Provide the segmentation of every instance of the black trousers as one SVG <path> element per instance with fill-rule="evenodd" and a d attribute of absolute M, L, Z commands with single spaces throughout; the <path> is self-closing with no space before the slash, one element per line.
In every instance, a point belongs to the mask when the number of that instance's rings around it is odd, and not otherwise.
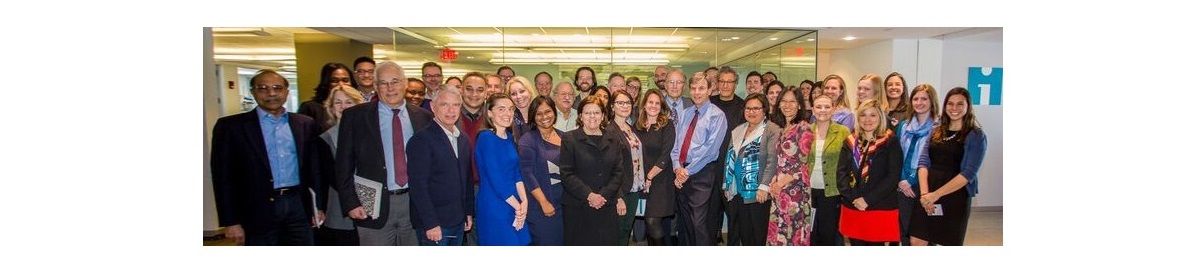
<path fill-rule="evenodd" d="M 709 216 L 712 194 L 716 178 L 715 163 L 706 166 L 698 172 L 690 176 L 676 196 L 679 238 L 679 246 L 711 246 L 715 244 L 715 239 L 709 226 L 710 220 Z"/>
<path fill-rule="evenodd" d="M 275 196 L 272 202 L 275 208 L 274 219 L 272 223 L 262 229 L 245 230 L 245 246 L 314 246 L 314 235 L 310 216 L 306 213 L 301 195 L 296 191 L 288 191 L 283 195 Z"/>
<path fill-rule="evenodd" d="M 729 219 L 728 246 L 763 246 L 765 245 L 769 216 L 769 212 L 772 205 L 772 200 L 768 200 L 763 203 L 753 202 L 745 205 L 741 196 L 737 194 L 731 201 L 725 202 L 727 215 Z"/>
<path fill-rule="evenodd" d="M 826 197 L 823 189 L 812 189 L 812 198 L 813 206 L 816 210 L 814 218 L 813 231 L 811 241 L 811 246 L 844 246 L 844 237 L 839 233 L 840 201 L 840 196 Z"/>

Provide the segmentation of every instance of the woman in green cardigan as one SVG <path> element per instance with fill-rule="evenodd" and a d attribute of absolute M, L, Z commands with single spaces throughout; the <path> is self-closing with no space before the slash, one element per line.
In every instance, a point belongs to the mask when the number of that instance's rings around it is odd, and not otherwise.
<path fill-rule="evenodd" d="M 833 100 L 831 96 L 822 93 L 813 99 L 813 112 L 815 120 L 813 127 L 815 139 L 807 160 L 810 176 L 812 191 L 812 205 L 815 209 L 814 226 L 811 242 L 812 246 L 844 246 L 844 240 L 839 231 L 840 205 L 836 174 L 839 165 L 840 153 L 842 147 L 849 134 L 849 129 L 832 121 L 833 107 Z"/>

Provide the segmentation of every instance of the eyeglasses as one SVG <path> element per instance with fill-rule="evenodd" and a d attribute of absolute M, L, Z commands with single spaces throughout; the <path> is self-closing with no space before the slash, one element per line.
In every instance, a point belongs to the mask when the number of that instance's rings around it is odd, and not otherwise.
<path fill-rule="evenodd" d="M 745 107 L 744 110 L 747 111 L 759 112 L 763 110 L 763 107 Z"/>
<path fill-rule="evenodd" d="M 685 81 L 677 80 L 669 80 L 665 82 L 669 84 L 683 84 L 684 82 Z"/>
<path fill-rule="evenodd" d="M 423 77 L 428 78 L 440 78 L 444 76 L 441 74 L 424 74 Z"/>
<path fill-rule="evenodd" d="M 279 92 L 283 92 L 287 91 L 288 88 L 281 85 L 257 85 L 251 88 L 254 89 L 252 90 L 259 92 L 266 92 L 270 91 Z"/>
<path fill-rule="evenodd" d="M 358 69 L 354 71 L 358 74 L 372 74 L 376 71 L 373 69 Z"/>
<path fill-rule="evenodd" d="M 616 105 L 623 106 L 627 106 L 632 104 L 632 102 L 630 101 L 615 101 L 614 104 Z"/>

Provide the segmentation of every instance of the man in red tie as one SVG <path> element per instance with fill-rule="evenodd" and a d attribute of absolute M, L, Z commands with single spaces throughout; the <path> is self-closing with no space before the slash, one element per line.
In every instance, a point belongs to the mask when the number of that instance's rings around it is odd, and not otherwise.
<path fill-rule="evenodd" d="M 415 104 L 406 103 L 404 97 L 407 81 L 402 67 L 393 62 L 387 61 L 378 64 L 375 72 L 378 100 L 357 105 L 344 110 L 338 137 L 339 143 L 335 161 L 336 182 L 345 214 L 356 221 L 361 245 L 399 245 L 412 246 L 417 245 L 417 238 L 411 222 L 407 159 L 405 155 L 405 145 L 414 133 L 425 128 L 431 121 L 431 113 Z M 376 219 L 370 216 L 365 207 L 370 201 L 361 199 L 356 183 L 381 183 L 383 189 L 376 195 L 379 205 Z"/>
<path fill-rule="evenodd" d="M 702 71 L 693 75 L 689 84 L 694 105 L 681 111 L 676 132 L 679 136 L 675 141 L 675 146 L 671 153 L 675 175 L 675 186 L 680 191 L 677 196 L 677 208 L 679 216 L 679 231 L 680 245 L 713 246 L 715 238 L 708 228 L 708 208 L 711 203 L 711 197 L 719 169 L 715 163 L 720 153 L 719 148 L 727 132 L 727 121 L 722 110 L 707 102 L 715 79 L 706 77 Z"/>

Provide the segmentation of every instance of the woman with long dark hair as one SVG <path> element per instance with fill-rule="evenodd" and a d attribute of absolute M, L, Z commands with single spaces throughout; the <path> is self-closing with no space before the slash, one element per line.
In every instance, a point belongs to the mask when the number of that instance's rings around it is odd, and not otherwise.
<path fill-rule="evenodd" d="M 491 95 L 484 106 L 487 118 L 482 130 L 477 137 L 474 151 L 475 161 L 480 180 L 478 193 L 476 199 L 476 222 L 479 245 L 487 246 L 502 245 L 500 246 L 527 245 L 530 241 L 529 230 L 525 228 L 528 205 L 528 201 L 524 183 L 519 168 L 519 159 L 516 149 L 515 137 L 512 132 L 515 104 L 508 95 L 500 93 Z"/>
<path fill-rule="evenodd" d="M 331 89 L 338 86 L 347 85 L 357 88 L 357 82 L 352 75 L 353 71 L 345 65 L 340 63 L 327 63 L 322 67 L 320 81 L 314 90 L 314 96 L 309 100 L 301 103 L 297 113 L 312 117 L 320 126 L 320 134 L 332 127 L 332 123 L 328 119 L 328 115 L 327 110 L 324 105 L 325 101 L 329 98 Z"/>
<path fill-rule="evenodd" d="M 957 87 L 948 91 L 939 121 L 933 129 L 931 137 L 927 146 L 920 156 L 918 173 L 919 177 L 920 205 L 913 214 L 910 230 L 912 245 L 922 245 L 933 244 L 955 246 L 963 245 L 972 199 L 978 192 L 978 172 L 985 155 L 987 146 L 986 136 L 976 121 L 972 107 L 970 94 L 965 88 Z"/>
<path fill-rule="evenodd" d="M 545 96 L 539 96 L 531 100 L 530 110 L 533 115 L 529 119 L 527 125 L 536 129 L 528 131 L 519 140 L 518 146 L 521 172 L 531 197 L 527 219 L 533 246 L 559 246 L 564 244 L 561 201 L 563 190 L 561 183 L 562 179 L 560 171 L 561 132 L 554 128 L 557 118 L 557 109 L 552 99 Z"/>

